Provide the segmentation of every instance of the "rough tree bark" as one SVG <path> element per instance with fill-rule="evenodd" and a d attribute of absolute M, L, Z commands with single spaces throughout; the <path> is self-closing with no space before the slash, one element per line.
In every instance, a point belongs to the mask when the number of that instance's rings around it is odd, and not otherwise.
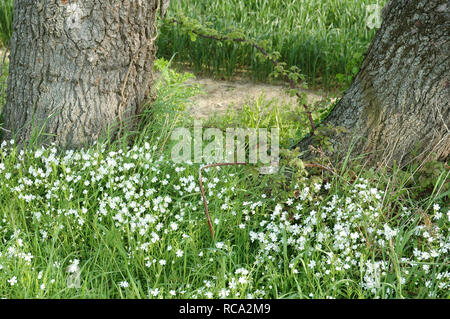
<path fill-rule="evenodd" d="M 390 0 L 383 10 L 383 22 L 368 51 L 359 72 L 350 88 L 325 120 L 325 124 L 347 128 L 349 133 L 340 135 L 333 141 L 339 145 L 349 145 L 351 138 L 362 136 L 354 145 L 354 151 L 358 154 L 369 152 L 371 161 L 389 165 L 395 161 L 399 164 L 406 164 L 411 160 L 439 159 L 448 160 L 450 151 L 450 136 L 449 75 L 450 68 L 449 53 L 450 17 L 448 0 Z M 305 145 L 311 141 L 307 139 L 300 144 Z"/>
<path fill-rule="evenodd" d="M 11 42 L 10 71 L 8 79 L 7 102 L 4 111 L 5 128 L 11 131 L 8 138 L 15 134 L 17 139 L 21 141 L 27 140 L 35 133 L 44 133 L 46 143 L 53 142 L 62 147 L 79 147 L 96 140 L 108 126 L 138 113 L 140 107 L 147 97 L 148 90 L 152 82 L 152 70 L 155 53 L 155 39 L 157 32 L 155 27 L 156 15 L 160 13 L 158 0 L 16 0 L 14 8 L 13 36 Z"/>

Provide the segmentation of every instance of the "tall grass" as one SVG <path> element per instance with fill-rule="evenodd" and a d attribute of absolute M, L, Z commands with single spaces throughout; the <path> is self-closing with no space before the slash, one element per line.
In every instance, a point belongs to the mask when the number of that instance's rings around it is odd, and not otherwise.
<path fill-rule="evenodd" d="M 279 174 L 267 175 L 255 174 L 252 166 L 226 167 L 205 172 L 204 179 L 215 232 L 215 241 L 210 238 L 198 185 L 198 163 L 173 163 L 165 137 L 170 135 L 171 128 L 190 121 L 183 104 L 198 90 L 183 83 L 190 75 L 171 72 L 166 61 L 156 61 L 155 66 L 163 76 L 155 85 L 157 100 L 142 120 L 141 134 L 134 145 L 117 143 L 106 145 L 101 141 L 87 149 L 59 151 L 52 147 L 18 147 L 9 141 L 0 143 L 0 298 L 403 298 L 448 298 L 450 285 L 448 258 L 449 241 L 448 232 L 449 172 L 441 167 L 429 183 L 421 187 L 414 180 L 421 176 L 415 169 L 403 172 L 398 169 L 387 171 L 366 169 L 360 161 L 349 159 L 346 166 L 335 167 L 336 175 L 323 171 L 310 171 L 308 176 L 288 155 L 282 155 Z M 230 114 L 232 124 L 254 127 L 267 126 L 289 127 L 299 121 L 283 114 L 279 107 L 276 114 L 268 113 L 266 108 L 257 105 L 248 107 L 244 116 Z M 215 123 L 223 129 L 229 120 L 225 123 Z M 284 119 L 275 123 L 274 118 Z"/>
<path fill-rule="evenodd" d="M 375 32 L 366 27 L 366 5 L 375 4 L 385 5 L 386 0 L 323 0 L 319 1 L 307 0 L 288 0 L 282 1 L 258 0 L 172 0 L 169 14 L 175 14 L 179 11 L 188 16 L 210 24 L 215 28 L 222 31 L 234 29 L 243 29 L 251 39 L 267 41 L 268 49 L 282 53 L 280 58 L 290 66 L 298 66 L 313 85 L 319 84 L 327 87 L 338 82 L 349 82 L 354 74 Z M 220 44 L 212 40 L 198 39 L 194 42 L 179 27 L 163 24 L 158 41 L 158 56 L 169 59 L 176 53 L 176 61 L 189 64 L 197 72 L 206 72 L 229 77 L 239 70 L 249 70 L 255 79 L 264 80 L 273 69 L 271 63 L 260 60 L 252 48 L 233 43 Z M 11 29 L 13 0 L 3 0 L 0 4 L 0 46 L 6 46 L 11 36 Z"/>
<path fill-rule="evenodd" d="M 12 30 L 12 26 L 13 10 L 14 0 L 2 0 L 0 4 L 0 49 L 3 45 L 4 48 L 7 45 L 11 36 Z"/>
<path fill-rule="evenodd" d="M 270 49 L 281 53 L 281 59 L 291 66 L 298 66 L 313 84 L 331 85 L 339 74 L 350 76 L 354 73 L 354 67 L 358 66 L 375 32 L 366 26 L 366 6 L 370 4 L 385 4 L 386 0 L 329 0 L 325 1 L 297 0 L 274 1 L 270 0 L 194 0 L 188 1 L 178 0 L 171 1 L 171 13 L 175 14 L 178 10 L 188 16 L 202 21 L 211 23 L 214 28 L 224 31 L 236 28 L 244 30 L 251 39 L 266 40 Z M 223 75 L 230 76 L 238 69 L 249 69 L 257 79 L 265 79 L 272 70 L 271 63 L 260 61 L 252 48 L 244 47 L 233 43 L 221 45 L 211 40 L 199 39 L 194 42 L 176 26 L 163 25 L 158 39 L 159 55 L 168 58 L 177 53 L 176 59 L 180 62 L 187 62 L 197 71 L 208 71 Z"/>

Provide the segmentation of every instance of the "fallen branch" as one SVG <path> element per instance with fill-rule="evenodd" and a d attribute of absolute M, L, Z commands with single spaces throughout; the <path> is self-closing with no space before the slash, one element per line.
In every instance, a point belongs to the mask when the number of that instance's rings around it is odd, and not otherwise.
<path fill-rule="evenodd" d="M 202 175 L 202 170 L 205 169 L 213 167 L 223 166 L 240 165 L 245 165 L 248 163 L 241 163 L 237 162 L 235 163 L 220 163 L 212 164 L 200 167 L 199 170 L 199 177 L 200 189 L 205 208 L 206 215 L 211 235 L 211 236 L 214 241 L 214 233 L 213 228 L 210 217 L 209 212 L 208 206 L 203 186 Z"/>

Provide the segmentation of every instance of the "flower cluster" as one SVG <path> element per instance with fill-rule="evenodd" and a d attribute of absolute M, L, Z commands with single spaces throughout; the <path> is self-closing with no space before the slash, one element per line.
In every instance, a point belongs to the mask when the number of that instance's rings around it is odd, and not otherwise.
<path fill-rule="evenodd" d="M 387 207 L 384 194 L 367 180 L 360 179 L 339 189 L 328 183 L 314 183 L 308 186 L 297 185 L 293 196 L 284 201 L 277 196 L 267 196 L 264 187 L 247 182 L 236 170 L 243 173 L 245 168 L 232 167 L 208 169 L 203 178 L 217 240 L 212 244 L 208 231 L 197 178 L 198 166 L 191 163 L 175 164 L 156 154 L 156 149 L 148 143 L 112 151 L 101 145 L 89 149 L 60 151 L 53 147 L 27 151 L 5 142 L 0 147 L 0 296 L 16 296 L 18 290 L 28 285 L 39 297 L 52 292 L 70 291 L 96 285 L 98 276 L 117 292 L 115 296 L 135 296 L 130 294 L 140 291 L 139 297 L 160 298 L 265 298 L 287 296 L 316 297 L 319 285 L 329 285 L 320 297 L 394 297 L 418 294 L 432 297 L 443 296 L 450 287 L 450 275 L 447 257 L 450 247 L 449 228 L 450 214 L 435 203 L 431 213 L 418 212 L 405 207 Z"/>
<path fill-rule="evenodd" d="M 287 262 L 292 275 L 297 276 L 302 272 L 317 280 L 336 282 L 346 278 L 364 278 L 360 284 L 372 296 L 392 296 L 394 291 L 387 283 L 387 277 L 398 275 L 401 285 L 425 286 L 429 274 L 433 273 L 438 279 L 434 292 L 443 292 L 450 287 L 449 272 L 446 257 L 450 248 L 450 240 L 448 232 L 449 218 L 445 220 L 435 205 L 435 216 L 441 221 L 441 225 L 434 224 L 416 226 L 411 234 L 405 234 L 409 224 L 401 224 L 407 221 L 414 222 L 414 214 L 403 207 L 400 216 L 390 221 L 383 212 L 383 193 L 370 185 L 367 180 L 359 179 L 344 196 L 330 193 L 329 200 L 318 202 L 314 200 L 314 194 L 320 192 L 320 186 L 313 189 L 304 188 L 299 197 L 299 203 L 290 198 L 284 205 L 278 203 L 272 212 L 266 214 L 267 218 L 261 221 L 259 231 L 254 230 L 250 231 L 250 240 L 258 244 L 258 255 L 256 263 L 267 269 L 274 263 L 280 268 Z M 409 246 L 404 240 L 404 236 L 411 236 L 416 246 Z M 398 257 L 395 247 L 404 244 L 403 254 Z M 418 268 L 424 271 L 412 271 Z"/>

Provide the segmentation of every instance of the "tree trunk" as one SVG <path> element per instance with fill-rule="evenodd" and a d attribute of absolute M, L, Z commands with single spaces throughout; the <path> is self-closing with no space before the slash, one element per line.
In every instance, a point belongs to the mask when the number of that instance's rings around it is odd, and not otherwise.
<path fill-rule="evenodd" d="M 159 0 L 16 0 L 14 8 L 13 36 L 11 42 L 10 69 L 8 80 L 7 101 L 4 110 L 5 128 L 11 131 L 6 138 L 14 136 L 22 142 L 41 132 L 44 137 L 40 142 L 53 142 L 62 147 L 79 147 L 95 140 L 111 125 L 137 114 L 147 96 L 152 80 L 152 69 L 156 49 L 155 44 L 156 30 L 155 26 L 156 16 L 159 12 Z"/>
<path fill-rule="evenodd" d="M 390 0 L 383 11 L 383 22 L 370 47 L 359 72 L 350 88 L 325 120 L 325 124 L 347 128 L 349 133 L 341 135 L 335 141 L 348 146 L 352 137 L 359 136 L 364 137 L 354 142 L 355 152 L 359 154 L 368 152 L 372 161 L 389 165 L 395 161 L 399 164 L 406 164 L 411 160 L 441 159 L 448 160 L 450 149 L 449 62 L 449 47 L 450 19 L 448 0 Z"/>

